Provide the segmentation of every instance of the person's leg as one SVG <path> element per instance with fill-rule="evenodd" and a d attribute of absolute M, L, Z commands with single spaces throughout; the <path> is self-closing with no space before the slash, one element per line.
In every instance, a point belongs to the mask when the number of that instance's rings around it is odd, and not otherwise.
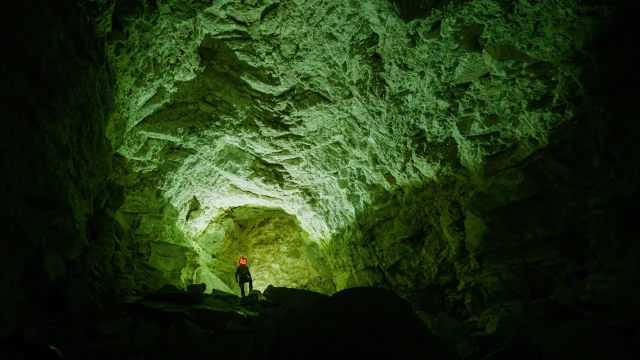
<path fill-rule="evenodd" d="M 248 280 L 249 286 L 249 291 L 252 291 L 252 279 L 250 279 Z"/>
<path fill-rule="evenodd" d="M 241 291 L 241 296 L 243 297 L 245 296 L 244 283 L 243 281 L 240 281 L 239 284 Z"/>

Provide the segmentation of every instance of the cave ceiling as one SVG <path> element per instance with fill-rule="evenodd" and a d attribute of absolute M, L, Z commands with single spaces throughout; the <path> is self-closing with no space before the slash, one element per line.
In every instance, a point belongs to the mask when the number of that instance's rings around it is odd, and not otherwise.
<path fill-rule="evenodd" d="M 290 0 L 286 1 L 262 0 L 230 1 L 162 0 L 145 2 L 117 1 L 99 22 L 108 37 L 108 57 L 116 79 L 117 109 L 107 129 L 113 147 L 123 159 L 113 172 L 117 182 L 128 188 L 123 212 L 158 213 L 168 201 L 179 211 L 188 211 L 188 204 L 195 196 L 203 214 L 189 225 L 192 232 L 202 231 L 210 220 L 226 209 L 249 204 L 282 209 L 297 216 L 302 226 L 315 240 L 328 239 L 366 209 L 383 206 L 395 192 L 447 176 L 463 176 L 480 183 L 485 175 L 516 164 L 547 145 L 549 131 L 570 119 L 582 96 L 580 80 L 586 55 L 581 48 L 597 30 L 598 14 L 584 12 L 579 1 L 424 1 L 414 10 L 401 1 Z"/>

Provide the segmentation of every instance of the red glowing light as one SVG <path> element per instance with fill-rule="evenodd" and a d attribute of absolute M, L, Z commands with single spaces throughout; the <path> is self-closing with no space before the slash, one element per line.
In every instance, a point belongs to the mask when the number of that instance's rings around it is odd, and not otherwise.
<path fill-rule="evenodd" d="M 248 264 L 247 263 L 247 259 L 243 257 L 242 256 L 239 260 L 239 264 L 244 265 Z"/>

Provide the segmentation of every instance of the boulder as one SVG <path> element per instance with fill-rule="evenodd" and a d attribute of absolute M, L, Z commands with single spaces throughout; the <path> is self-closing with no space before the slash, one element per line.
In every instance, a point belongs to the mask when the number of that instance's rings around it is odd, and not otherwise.
<path fill-rule="evenodd" d="M 146 298 L 146 300 L 157 301 L 181 304 L 189 304 L 202 303 L 204 300 L 204 295 L 202 292 L 190 291 L 185 292 L 178 290 L 175 286 L 171 285 L 166 285 L 156 293 L 149 294 Z"/>
<path fill-rule="evenodd" d="M 241 298 L 241 304 L 244 304 L 242 305 L 257 303 L 261 301 L 265 301 L 268 299 L 258 290 L 251 290 L 245 297 Z"/>
<path fill-rule="evenodd" d="M 454 359 L 455 357 L 439 340 L 432 335 L 406 302 L 395 293 L 381 288 L 359 287 L 340 291 L 327 300 L 318 302 L 313 307 L 281 333 L 272 352 L 273 358 L 282 359 L 298 359 L 301 354 L 313 349 L 314 357 L 338 359 L 369 358 L 409 358 L 421 353 L 428 353 L 431 359 Z"/>
<path fill-rule="evenodd" d="M 167 284 L 163 286 L 156 292 L 159 294 L 178 293 L 180 293 L 180 291 L 175 285 L 171 284 Z"/>
<path fill-rule="evenodd" d="M 193 284 L 187 285 L 187 291 L 189 292 L 193 292 L 204 293 L 206 289 L 206 284 L 202 283 L 200 284 Z"/>
<path fill-rule="evenodd" d="M 327 300 L 329 296 L 311 291 L 281 287 L 274 287 L 270 285 L 264 292 L 264 297 L 268 300 L 284 308 L 306 308 L 312 306 L 318 302 Z"/>
<path fill-rule="evenodd" d="M 222 292 L 232 293 L 231 289 L 217 276 L 211 272 L 207 267 L 201 267 L 196 270 L 195 275 L 195 279 L 197 283 L 205 284 L 207 289 L 210 289 L 212 293 L 215 290 L 224 291 Z"/>

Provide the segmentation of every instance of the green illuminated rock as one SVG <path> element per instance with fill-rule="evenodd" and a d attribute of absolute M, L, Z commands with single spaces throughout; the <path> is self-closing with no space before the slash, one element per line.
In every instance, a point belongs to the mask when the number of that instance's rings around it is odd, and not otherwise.
<path fill-rule="evenodd" d="M 583 94 L 579 79 L 583 69 L 574 63 L 584 41 L 599 28 L 597 20 L 580 13 L 576 2 L 505 5 L 494 1 L 440 2 L 426 3 L 411 17 L 406 4 L 383 1 L 250 1 L 237 4 L 163 1 L 155 7 L 116 6 L 108 58 L 115 70 L 118 112 L 112 116 L 107 135 L 125 160 L 113 179 L 127 188 L 122 212 L 140 218 L 133 230 L 135 237 L 148 237 L 193 249 L 197 261 L 181 274 L 180 281 L 189 283 L 193 272 L 203 265 L 233 288 L 231 281 L 235 257 L 256 251 L 260 260 L 253 266 L 275 285 L 302 286 L 319 273 L 284 257 L 289 246 L 278 225 L 268 220 L 260 230 L 273 233 L 260 250 L 252 246 L 262 235 L 243 230 L 251 240 L 237 238 L 238 226 L 228 210 L 245 206 L 277 207 L 296 217 L 306 240 L 331 253 L 321 274 L 330 276 L 336 288 L 370 282 L 407 286 L 413 279 L 390 278 L 383 270 L 375 275 L 364 268 L 399 266 L 406 270 L 416 267 L 434 268 L 426 277 L 434 280 L 436 264 L 449 255 L 463 262 L 451 266 L 459 271 L 478 267 L 464 255 L 477 253 L 484 247 L 485 210 L 472 205 L 490 187 L 515 188 L 522 180 L 518 172 L 495 174 L 518 165 L 548 144 L 549 131 L 571 119 Z M 523 195 L 521 190 L 509 198 L 494 201 L 498 208 Z M 299 279 L 279 272 L 271 266 L 287 266 Z M 426 240 L 436 253 L 415 251 Z M 455 188 L 436 192 L 443 178 Z M 301 255 L 304 263 L 318 257 Z M 374 241 L 365 247 L 350 244 Z M 563 11 L 547 11 L 552 5 Z M 176 210 L 167 216 L 166 206 Z"/>
<path fill-rule="evenodd" d="M 191 284 L 205 284 L 207 294 L 240 293 L 233 277 L 239 255 L 248 257 L 256 289 L 293 287 L 328 294 L 363 284 L 392 289 L 409 301 L 432 332 L 457 348 L 461 356 L 501 349 L 517 334 L 555 351 L 536 326 L 579 335 L 596 327 L 630 323 L 639 294 L 637 225 L 628 210 L 637 204 L 638 140 L 634 88 L 637 79 L 629 21 L 613 21 L 613 1 L 595 0 L 406 0 L 114 0 L 25 0 L 20 12 L 7 14 L 0 23 L 11 25 L 2 75 L 2 151 L 3 236 L 9 239 L 0 255 L 6 274 L 0 283 L 2 323 L 37 322 L 30 309 L 49 305 L 49 296 L 71 299 L 64 309 L 78 320 L 105 309 L 108 296 L 133 297 L 171 284 L 180 290 Z M 563 317 L 576 312 L 589 319 Z M 26 22 L 14 14 L 29 14 Z"/>

